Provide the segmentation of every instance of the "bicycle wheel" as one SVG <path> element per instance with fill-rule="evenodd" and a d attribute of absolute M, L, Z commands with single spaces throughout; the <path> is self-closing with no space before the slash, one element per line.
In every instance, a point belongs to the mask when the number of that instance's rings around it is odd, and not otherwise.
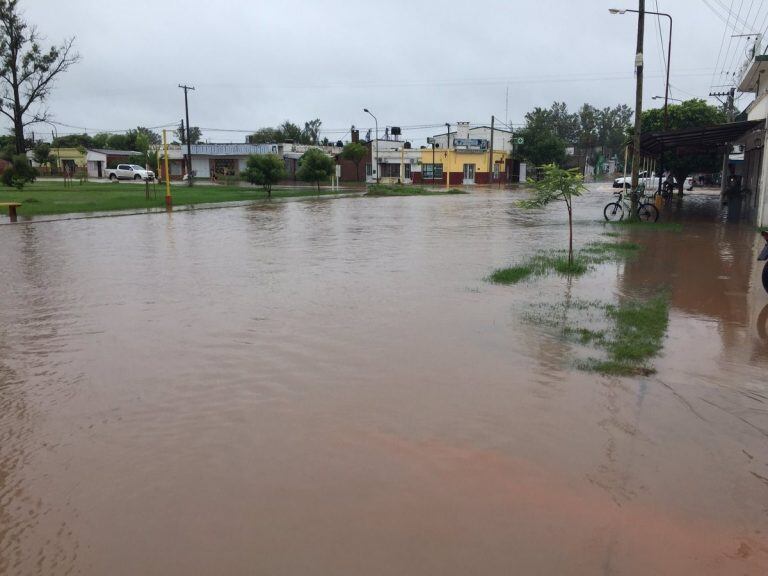
<path fill-rule="evenodd" d="M 643 222 L 656 222 L 659 217 L 659 212 L 655 205 L 648 203 L 642 203 L 638 206 L 637 215 L 639 220 Z"/>
<path fill-rule="evenodd" d="M 604 209 L 604 217 L 606 221 L 613 222 L 621 221 L 623 219 L 624 213 L 622 206 L 619 202 L 614 202 L 606 205 Z"/>

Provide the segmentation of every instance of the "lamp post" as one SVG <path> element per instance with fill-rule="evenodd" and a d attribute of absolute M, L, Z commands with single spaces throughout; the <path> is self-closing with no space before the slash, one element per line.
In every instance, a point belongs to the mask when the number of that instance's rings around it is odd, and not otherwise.
<path fill-rule="evenodd" d="M 364 112 L 368 114 L 374 118 L 375 124 L 375 155 L 373 165 L 374 169 L 376 173 L 376 179 L 377 185 L 379 182 L 378 159 L 378 125 L 377 118 L 366 108 L 364 108 Z"/>
<path fill-rule="evenodd" d="M 683 100 L 669 97 L 666 97 L 667 101 L 678 102 L 683 102 Z M 665 98 L 665 96 L 661 96 L 655 95 L 657 96 L 652 96 L 652 99 L 655 100 L 661 99 L 665 99 Z"/>
<path fill-rule="evenodd" d="M 669 128 L 668 121 L 668 101 L 670 100 L 669 95 L 669 81 L 671 57 L 671 45 L 673 20 L 670 14 L 643 10 L 644 14 L 662 16 L 669 18 L 669 34 L 667 54 L 666 77 L 664 103 L 664 128 L 666 132 Z M 612 14 L 625 14 L 626 12 L 639 13 L 639 10 L 627 9 L 618 9 L 612 8 L 608 11 Z M 653 99 L 657 99 L 657 97 L 653 97 Z"/>
<path fill-rule="evenodd" d="M 53 141 L 57 142 L 57 166 L 61 163 L 60 152 L 60 143 L 58 138 L 58 134 L 56 125 L 48 120 L 40 119 L 39 122 L 45 123 L 51 126 L 53 130 L 52 133 L 52 137 Z"/>

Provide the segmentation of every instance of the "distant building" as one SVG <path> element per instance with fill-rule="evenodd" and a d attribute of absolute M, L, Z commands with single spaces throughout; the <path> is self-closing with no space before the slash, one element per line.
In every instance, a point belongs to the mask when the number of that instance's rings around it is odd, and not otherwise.
<path fill-rule="evenodd" d="M 192 170 L 195 177 L 214 180 L 237 176 L 246 168 L 247 158 L 253 154 L 280 154 L 280 146 L 275 144 L 218 143 L 211 144 L 191 144 L 192 162 Z M 169 172 L 171 180 L 179 180 L 185 178 L 187 171 L 186 159 L 187 149 L 186 145 L 175 144 L 168 147 Z M 161 147 L 159 151 L 160 161 L 158 172 L 162 176 L 164 172 L 164 156 Z"/>
<path fill-rule="evenodd" d="M 51 173 L 57 173 L 64 168 L 72 173 L 76 171 L 87 170 L 88 177 L 95 178 L 102 178 L 106 168 L 114 167 L 119 163 L 127 163 L 131 156 L 138 156 L 142 153 L 137 151 L 125 150 L 85 149 L 66 147 L 51 147 L 50 153 L 55 159 Z M 28 150 L 26 154 L 32 166 L 40 167 L 34 158 L 34 150 Z"/>
<path fill-rule="evenodd" d="M 86 151 L 87 173 L 90 178 L 103 178 L 105 173 L 106 168 L 115 168 L 117 164 L 129 162 L 130 156 L 138 156 L 142 154 L 137 151 L 132 151 L 108 149 L 89 149 Z"/>
<path fill-rule="evenodd" d="M 766 126 L 768 122 L 768 55 L 760 54 L 758 40 L 752 57 L 742 66 L 738 89 L 741 93 L 754 93 L 754 99 L 743 112 L 744 120 L 755 121 L 755 125 L 740 138 L 734 141 L 735 149 L 731 149 L 728 162 L 736 167 L 735 171 L 739 176 L 743 193 L 743 215 L 746 220 L 759 226 L 768 226 L 768 147 L 764 144 L 767 135 Z M 722 178 L 724 190 L 727 173 Z"/>
<path fill-rule="evenodd" d="M 490 126 L 480 126 L 470 127 L 468 123 L 462 122 L 457 130 L 452 131 L 449 133 L 444 132 L 436 134 L 432 137 L 437 147 L 446 148 L 446 141 L 449 140 L 451 145 L 454 146 L 456 138 L 462 139 L 483 140 L 490 143 L 491 137 L 491 130 Z M 494 127 L 493 132 L 493 145 L 494 151 L 500 151 L 509 154 L 513 152 L 512 144 L 511 140 L 513 135 L 511 131 Z"/>
<path fill-rule="evenodd" d="M 500 183 L 509 181 L 512 167 L 509 155 L 512 149 L 511 138 L 512 132 L 493 129 L 494 142 L 492 154 L 490 140 L 491 132 L 490 127 L 482 127 L 470 128 L 468 123 L 462 122 L 457 124 L 457 130 L 448 134 L 436 135 L 430 139 L 430 147 L 420 150 L 421 174 L 421 181 L 426 184 L 445 184 L 447 180 L 450 185 L 466 185 Z M 446 148 L 446 141 L 451 145 Z M 488 138 L 481 138 L 487 134 Z"/>
<path fill-rule="evenodd" d="M 373 183 L 377 181 L 376 175 L 373 168 L 376 164 L 380 183 L 399 183 L 408 184 L 421 182 L 421 150 L 411 148 L 408 142 L 397 140 L 375 140 L 370 143 L 371 158 L 366 163 L 366 182 Z"/>

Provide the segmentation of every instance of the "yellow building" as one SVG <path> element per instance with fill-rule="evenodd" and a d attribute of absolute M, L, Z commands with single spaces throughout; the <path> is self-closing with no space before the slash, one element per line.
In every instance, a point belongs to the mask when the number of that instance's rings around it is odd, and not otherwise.
<path fill-rule="evenodd" d="M 85 169 L 87 164 L 86 155 L 87 151 L 83 149 L 64 147 L 59 148 L 54 146 L 50 150 L 50 155 L 56 159 L 54 166 L 57 168 L 68 169 L 72 174 L 77 169 Z M 33 165 L 36 165 L 34 161 L 34 151 L 30 150 L 27 155 Z"/>
<path fill-rule="evenodd" d="M 458 185 L 487 184 L 506 180 L 506 163 L 509 155 L 502 151 L 494 151 L 491 165 L 491 154 L 489 150 L 481 148 L 479 143 L 476 147 L 469 145 L 463 148 L 461 142 L 458 146 L 447 149 L 434 148 L 426 148 L 421 150 L 421 181 L 425 184 L 445 184 L 448 176 L 450 185 Z"/>

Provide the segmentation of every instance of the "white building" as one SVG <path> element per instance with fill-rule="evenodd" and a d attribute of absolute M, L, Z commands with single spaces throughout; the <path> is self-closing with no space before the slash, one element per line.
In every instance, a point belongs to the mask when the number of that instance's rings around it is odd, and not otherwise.
<path fill-rule="evenodd" d="M 437 147 L 441 148 L 445 148 L 448 140 L 450 143 L 450 147 L 455 147 L 457 139 L 460 143 L 465 140 L 480 141 L 486 141 L 490 143 L 492 130 L 490 126 L 480 126 L 470 127 L 469 122 L 458 122 L 456 130 L 435 134 L 432 139 Z M 504 152 L 510 155 L 513 151 L 512 139 L 513 133 L 508 130 L 504 130 L 494 126 L 493 133 L 493 151 Z M 490 144 L 486 145 L 490 148 Z"/>
<path fill-rule="evenodd" d="M 390 184 L 398 183 L 409 184 L 420 181 L 421 165 L 421 150 L 411 148 L 408 142 L 397 140 L 373 140 L 371 144 L 371 153 L 375 160 L 366 164 L 366 181 L 373 184 L 378 180 L 373 168 L 374 163 L 378 169 L 379 182 Z"/>
<path fill-rule="evenodd" d="M 761 122 L 734 143 L 742 146 L 744 162 L 741 168 L 742 186 L 746 191 L 744 208 L 747 219 L 759 226 L 768 226 L 768 148 L 765 144 L 766 129 L 768 125 L 768 68 L 768 55 L 763 55 L 756 49 L 756 56 L 748 61 L 742 69 L 742 74 L 738 86 L 740 92 L 754 94 L 754 99 L 744 111 L 748 120 Z"/>

